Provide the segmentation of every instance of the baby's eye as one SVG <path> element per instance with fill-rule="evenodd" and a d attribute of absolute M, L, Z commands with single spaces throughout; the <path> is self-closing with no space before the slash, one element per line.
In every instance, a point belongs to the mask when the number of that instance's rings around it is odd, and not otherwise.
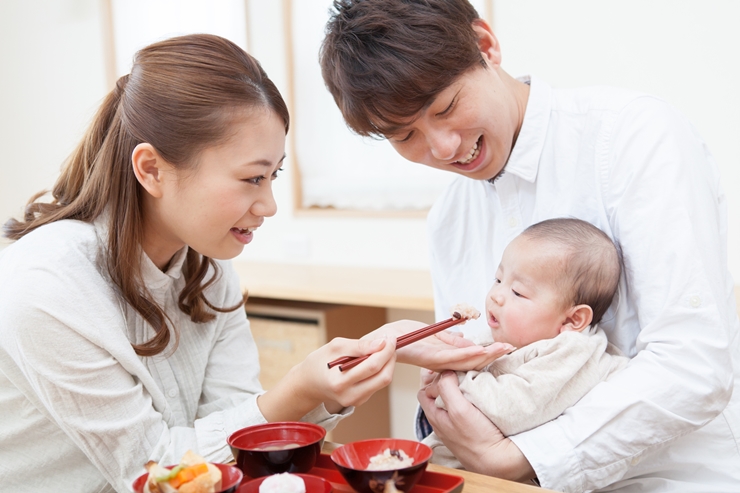
<path fill-rule="evenodd" d="M 516 291 L 517 290 L 512 289 L 512 293 L 516 296 L 518 297 L 522 297 L 522 295 Z"/>
<path fill-rule="evenodd" d="M 501 282 L 501 280 L 497 278 L 494 279 L 494 284 L 500 284 Z"/>

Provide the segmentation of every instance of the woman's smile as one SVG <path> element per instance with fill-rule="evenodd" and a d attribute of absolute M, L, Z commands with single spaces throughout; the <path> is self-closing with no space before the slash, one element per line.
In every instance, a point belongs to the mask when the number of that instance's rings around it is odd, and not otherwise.
<path fill-rule="evenodd" d="M 241 243 L 246 245 L 252 241 L 253 237 L 253 232 L 257 229 L 256 227 L 250 228 L 239 228 L 235 227 L 230 229 L 231 234 Z"/>

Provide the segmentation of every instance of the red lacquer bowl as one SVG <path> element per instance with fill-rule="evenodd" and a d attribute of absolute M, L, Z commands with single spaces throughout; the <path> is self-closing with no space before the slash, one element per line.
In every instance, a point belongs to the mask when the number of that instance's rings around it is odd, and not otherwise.
<path fill-rule="evenodd" d="M 247 477 L 254 478 L 285 472 L 292 473 L 306 473 L 313 467 L 320 453 L 326 434 L 326 430 L 317 424 L 298 422 L 273 422 L 244 428 L 235 432 L 228 437 L 227 441 L 232 451 L 237 466 Z"/>
<path fill-rule="evenodd" d="M 332 489 L 332 486 L 330 482 L 323 478 L 316 476 L 304 474 L 295 474 L 303 479 L 306 487 L 306 493 L 331 493 Z M 259 488 L 262 483 L 268 476 L 264 476 L 250 481 L 243 484 L 238 488 L 237 493 L 259 493 Z"/>
<path fill-rule="evenodd" d="M 426 469 L 429 460 L 432 456 L 432 451 L 430 447 L 417 441 L 398 439 L 373 439 L 348 443 L 334 450 L 331 455 L 332 460 L 349 485 L 360 493 L 383 493 L 387 481 L 394 481 L 396 489 L 406 492 L 411 490 Z M 383 453 L 385 449 L 403 450 L 414 461 L 412 465 L 404 468 L 379 471 L 368 471 L 367 468 L 370 463 L 370 458 Z"/>
<path fill-rule="evenodd" d="M 235 467 L 222 464 L 213 464 L 221 470 L 222 476 L 222 483 L 221 488 L 215 493 L 234 493 L 244 477 L 242 471 Z M 144 488 L 149 474 L 147 472 L 136 479 L 133 484 L 134 493 L 143 493 Z M 174 465 L 172 466 L 167 466 L 168 469 L 175 467 Z"/>

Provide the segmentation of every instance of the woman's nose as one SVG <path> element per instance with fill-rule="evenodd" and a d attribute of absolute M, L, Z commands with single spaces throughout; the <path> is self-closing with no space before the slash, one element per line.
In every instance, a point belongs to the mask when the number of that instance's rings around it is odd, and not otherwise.
<path fill-rule="evenodd" d="M 274 216 L 277 211 L 277 204 L 274 198 L 271 185 L 264 188 L 256 201 L 252 204 L 251 211 L 255 216 L 268 217 Z"/>
<path fill-rule="evenodd" d="M 443 161 L 451 161 L 455 156 L 457 154 L 460 143 L 460 136 L 456 133 L 442 130 L 440 131 L 429 133 L 427 138 L 433 157 L 438 160 Z"/>

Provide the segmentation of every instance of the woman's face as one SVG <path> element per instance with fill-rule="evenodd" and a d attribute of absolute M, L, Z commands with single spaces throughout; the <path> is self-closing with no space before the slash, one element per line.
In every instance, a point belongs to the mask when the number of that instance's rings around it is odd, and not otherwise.
<path fill-rule="evenodd" d="M 487 25 L 480 23 L 473 26 L 480 36 L 481 53 L 487 64 L 486 68 L 476 65 L 437 95 L 430 105 L 422 110 L 414 121 L 388 137 L 393 147 L 406 159 L 435 168 L 458 173 L 473 179 L 488 180 L 498 175 L 503 169 L 508 159 L 522 123 L 528 95 L 528 86 L 514 80 L 499 67 L 500 55 L 497 42 Z"/>
<path fill-rule="evenodd" d="M 268 108 L 253 108 L 246 111 L 232 125 L 233 134 L 222 144 L 207 148 L 199 155 L 192 168 L 183 170 L 172 168 L 162 175 L 162 197 L 154 201 L 155 212 L 147 223 L 145 252 L 157 263 L 156 257 L 168 259 L 185 244 L 203 255 L 217 259 L 229 259 L 238 255 L 253 238 L 255 230 L 269 217 L 276 213 L 277 208 L 272 191 L 272 184 L 284 159 L 285 137 L 284 121 Z"/>

